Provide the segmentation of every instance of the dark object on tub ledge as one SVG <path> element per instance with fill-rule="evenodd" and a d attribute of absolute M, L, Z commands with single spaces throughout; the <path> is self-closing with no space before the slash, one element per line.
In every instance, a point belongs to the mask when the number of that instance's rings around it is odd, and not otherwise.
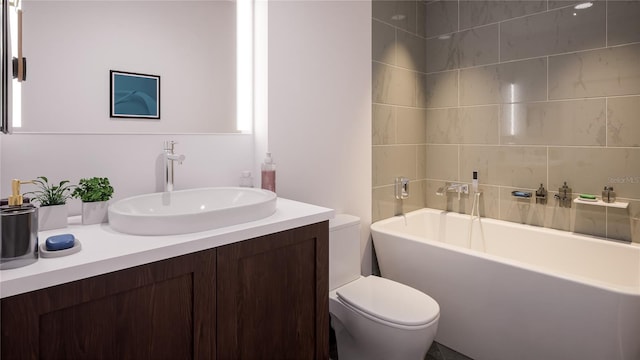
<path fill-rule="evenodd" d="M 532 194 L 531 192 L 519 191 L 512 191 L 512 196 L 520 198 L 531 198 Z"/>

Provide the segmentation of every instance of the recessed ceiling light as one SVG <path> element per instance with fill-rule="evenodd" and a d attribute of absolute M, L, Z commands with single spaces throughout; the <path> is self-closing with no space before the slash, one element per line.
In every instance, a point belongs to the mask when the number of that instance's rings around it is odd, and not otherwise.
<path fill-rule="evenodd" d="M 403 20 L 407 17 L 403 14 L 396 14 L 392 16 L 391 19 L 397 21 Z"/>
<path fill-rule="evenodd" d="M 583 2 L 585 3 L 581 3 L 574 6 L 574 9 L 579 10 L 586 9 L 594 5 L 593 4 L 592 2 Z"/>
<path fill-rule="evenodd" d="M 441 40 L 446 40 L 451 38 L 451 35 L 449 34 L 444 35 L 438 36 L 438 39 Z"/>

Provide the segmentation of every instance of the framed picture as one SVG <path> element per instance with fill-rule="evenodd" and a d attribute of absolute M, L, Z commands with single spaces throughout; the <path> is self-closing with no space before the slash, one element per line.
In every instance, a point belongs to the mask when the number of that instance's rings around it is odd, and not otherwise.
<path fill-rule="evenodd" d="M 117 118 L 137 118 L 160 119 L 160 76 L 142 74 L 110 70 L 110 117 Z"/>

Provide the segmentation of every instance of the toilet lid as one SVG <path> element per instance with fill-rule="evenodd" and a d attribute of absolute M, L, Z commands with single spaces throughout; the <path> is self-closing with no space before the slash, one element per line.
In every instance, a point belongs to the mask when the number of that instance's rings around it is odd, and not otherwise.
<path fill-rule="evenodd" d="M 338 289 L 337 294 L 339 299 L 357 309 L 376 318 L 392 323 L 409 326 L 423 325 L 431 322 L 436 319 L 439 313 L 439 306 L 435 300 L 418 290 L 391 280 L 375 276 L 368 276 L 352 282 Z"/>

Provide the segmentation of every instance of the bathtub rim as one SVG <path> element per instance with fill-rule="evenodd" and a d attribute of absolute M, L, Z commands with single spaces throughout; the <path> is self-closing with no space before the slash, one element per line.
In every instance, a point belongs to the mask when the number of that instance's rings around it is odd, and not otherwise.
<path fill-rule="evenodd" d="M 450 251 L 460 252 L 470 256 L 504 264 L 509 266 L 523 269 L 547 276 L 557 278 L 579 284 L 617 293 L 621 295 L 640 297 L 640 283 L 637 287 L 617 285 L 591 278 L 559 271 L 550 271 L 547 267 L 529 264 L 524 262 L 451 244 L 444 243 L 394 230 L 384 228 L 385 224 L 401 221 L 406 217 L 417 216 L 422 213 L 432 213 L 440 215 L 444 214 L 456 217 L 469 217 L 469 215 L 450 211 L 430 208 L 422 208 L 407 213 L 380 220 L 372 223 L 370 227 L 372 239 L 375 248 L 374 233 L 386 234 L 404 238 L 410 241 L 425 243 Z M 541 227 L 525 224 L 514 223 L 507 221 L 483 217 L 482 221 L 510 227 L 524 227 L 538 232 L 572 237 L 587 241 L 592 241 L 600 243 L 605 242 L 607 246 L 614 246 L 633 249 L 640 252 L 640 244 L 630 243 L 607 239 L 600 237 Z"/>

